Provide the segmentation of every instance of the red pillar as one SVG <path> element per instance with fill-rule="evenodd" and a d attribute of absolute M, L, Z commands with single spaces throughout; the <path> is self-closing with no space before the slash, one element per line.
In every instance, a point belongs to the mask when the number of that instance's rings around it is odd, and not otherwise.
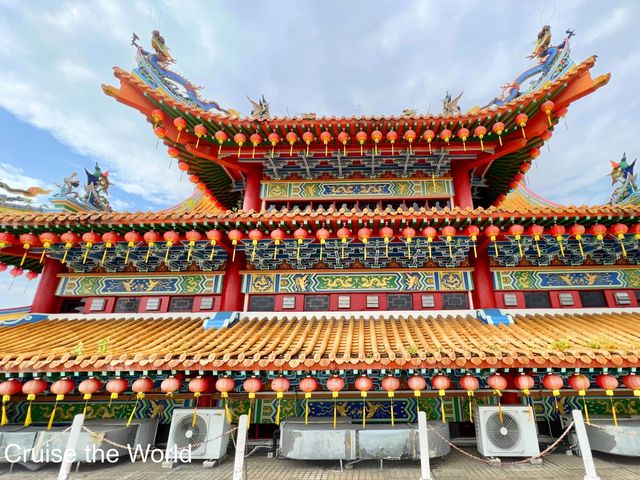
<path fill-rule="evenodd" d="M 262 200 L 260 197 L 261 182 L 263 174 L 263 169 L 262 165 L 252 164 L 249 168 L 245 175 L 245 187 L 243 205 L 243 209 L 246 213 L 251 210 L 258 212 L 262 210 Z"/>
<path fill-rule="evenodd" d="M 496 308 L 496 304 L 495 293 L 491 271 L 488 251 L 489 243 L 485 241 L 478 244 L 477 249 L 477 258 L 471 258 L 471 262 L 473 267 L 473 279 L 474 285 L 473 296 L 474 308 L 479 309 Z"/>
<path fill-rule="evenodd" d="M 244 306 L 244 295 L 242 292 L 242 279 L 241 270 L 246 267 L 246 257 L 244 252 L 236 252 L 235 261 L 231 261 L 232 252 L 230 252 L 223 279 L 221 311 L 242 311 Z"/>
<path fill-rule="evenodd" d="M 451 166 L 451 171 L 453 180 L 454 196 L 454 202 L 456 206 L 462 209 L 469 208 L 473 208 L 473 203 L 469 168 L 454 161 Z"/>
<path fill-rule="evenodd" d="M 519 405 L 522 403 L 519 394 L 516 392 L 503 392 L 502 403 L 506 405 Z M 506 378 L 508 383 L 507 386 L 508 389 L 515 389 L 517 388 L 514 383 L 515 374 L 510 372 L 501 374 Z"/>
<path fill-rule="evenodd" d="M 57 260 L 50 258 L 45 258 L 43 271 L 31 306 L 31 312 L 40 313 L 58 313 L 62 300 L 62 298 L 55 295 L 58 284 L 58 274 L 64 272 L 65 268 L 63 264 Z"/>

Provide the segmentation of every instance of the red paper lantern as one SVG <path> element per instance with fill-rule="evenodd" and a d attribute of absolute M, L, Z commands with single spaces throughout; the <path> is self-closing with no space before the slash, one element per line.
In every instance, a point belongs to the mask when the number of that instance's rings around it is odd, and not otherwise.
<path fill-rule="evenodd" d="M 238 145 L 238 149 L 237 156 L 239 158 L 241 153 L 241 149 L 244 144 L 246 143 L 246 135 L 242 133 L 238 133 L 234 135 L 234 142 Z"/>
<path fill-rule="evenodd" d="M 610 398 L 610 402 L 612 411 L 612 416 L 616 427 L 618 426 L 617 415 L 615 405 L 613 401 L 614 391 L 619 385 L 617 378 L 610 374 L 605 373 L 600 375 L 596 376 L 596 384 L 601 388 L 605 390 L 605 394 Z"/>
<path fill-rule="evenodd" d="M 172 158 L 176 158 L 178 157 L 180 153 L 178 149 L 174 147 L 169 147 L 167 151 L 168 155 Z"/>
<path fill-rule="evenodd" d="M 373 388 L 373 380 L 369 377 L 364 374 L 356 378 L 354 385 L 357 390 L 361 392 L 361 396 L 366 397 L 366 393 Z"/>
<path fill-rule="evenodd" d="M 449 142 L 452 136 L 452 131 L 446 128 L 440 132 L 440 138 L 445 141 L 446 144 L 449 144 Z"/>
<path fill-rule="evenodd" d="M 476 245 L 478 235 L 480 234 L 480 230 L 477 226 L 473 225 L 469 225 L 465 230 L 465 234 L 471 239 L 474 253 L 474 257 L 477 258 L 477 243 Z"/>
<path fill-rule="evenodd" d="M 74 382 L 69 378 L 62 378 L 53 382 L 50 388 L 50 392 L 57 396 L 56 400 L 63 400 L 64 396 L 70 394 L 73 390 L 75 386 Z"/>
<path fill-rule="evenodd" d="M 256 377 L 257 376 L 253 376 L 248 378 L 243 381 L 243 389 L 249 393 L 249 398 L 255 398 L 255 394 L 260 391 L 261 391 L 263 387 L 263 383 L 260 378 Z"/>
<path fill-rule="evenodd" d="M 431 378 L 432 387 L 437 390 L 440 398 L 440 404 L 441 416 L 443 423 L 446 423 L 446 416 L 444 404 L 444 398 L 446 391 L 452 385 L 450 380 L 446 375 L 438 374 Z"/>
<path fill-rule="evenodd" d="M 312 132 L 308 131 L 307 131 L 302 134 L 302 139 L 306 145 L 306 154 L 309 155 L 309 149 L 310 143 L 314 140 L 314 136 Z"/>
<path fill-rule="evenodd" d="M 524 139 L 526 139 L 526 134 L 524 128 L 526 125 L 528 121 L 528 117 L 525 113 L 521 113 L 516 116 L 515 120 L 517 125 L 520 126 L 522 133 Z"/>
<path fill-rule="evenodd" d="M 231 241 L 233 246 L 232 261 L 235 261 L 236 248 L 239 241 L 241 240 L 243 236 L 242 232 L 236 229 L 232 229 L 234 230 L 230 230 L 227 234 L 228 237 Z"/>
<path fill-rule="evenodd" d="M 385 244 L 385 256 L 387 256 L 388 258 L 389 252 L 389 244 L 394 237 L 394 233 L 393 229 L 387 226 L 385 226 L 380 229 L 380 234 L 382 237 Z"/>
<path fill-rule="evenodd" d="M 277 404 L 276 421 L 276 425 L 280 425 L 281 405 L 281 400 L 283 397 L 284 392 L 288 391 L 290 384 L 289 380 L 282 376 L 277 378 L 272 381 L 271 386 L 272 390 L 276 392 Z"/>
<path fill-rule="evenodd" d="M 173 123 L 176 128 L 178 132 L 178 134 L 176 138 L 176 142 L 179 142 L 180 135 L 182 130 L 186 128 L 187 124 L 186 120 L 184 118 L 180 117 L 176 117 L 175 119 L 174 117 Z"/>
<path fill-rule="evenodd" d="M 481 146 L 481 150 L 484 150 L 483 139 L 487 132 L 487 130 L 485 126 L 479 125 L 474 130 L 474 136 L 478 137 L 480 141 Z"/>
<path fill-rule="evenodd" d="M 626 388 L 633 390 L 634 396 L 640 397 L 640 376 L 636 375 L 634 372 L 623 377 L 622 381 Z"/>
<path fill-rule="evenodd" d="M 487 383 L 498 395 L 507 388 L 508 384 L 506 378 L 499 373 L 495 373 L 487 377 Z"/>
<path fill-rule="evenodd" d="M 127 390 L 128 386 L 128 381 L 120 377 L 116 377 L 107 381 L 105 387 L 106 391 L 110 393 L 110 399 L 111 401 L 118 398 L 118 395 L 123 393 Z"/>
<path fill-rule="evenodd" d="M 194 132 L 197 138 L 197 140 L 195 148 L 197 149 L 199 146 L 200 139 L 207 134 L 207 130 L 205 126 L 202 124 L 195 125 Z"/>
<path fill-rule="evenodd" d="M 264 235 L 262 231 L 257 229 L 252 229 L 248 234 L 248 236 L 252 243 L 252 247 L 251 261 L 254 261 L 257 248 L 259 241 L 263 239 Z"/>
<path fill-rule="evenodd" d="M 423 136 L 422 136 L 425 141 L 427 141 L 430 155 L 432 153 L 431 144 L 436 135 L 434 131 L 430 129 L 428 129 L 424 131 Z"/>
<path fill-rule="evenodd" d="M 224 401 L 224 408 L 228 423 L 231 423 L 232 417 L 228 404 L 229 393 L 234 391 L 235 387 L 235 382 L 231 377 L 225 376 L 226 377 L 221 377 L 216 380 L 215 387 L 217 391 L 221 392 L 221 397 Z"/>
<path fill-rule="evenodd" d="M 369 239 L 372 235 L 372 231 L 368 228 L 367 227 L 363 227 L 358 230 L 357 236 L 364 245 L 364 258 L 366 261 L 367 257 L 367 243 Z"/>
<path fill-rule="evenodd" d="M 89 395 L 89 397 L 99 391 L 102 386 L 102 382 L 98 379 L 94 377 L 91 377 L 86 379 L 82 380 L 78 386 L 78 390 L 81 394 L 85 395 L 85 400 L 87 395 Z"/>
<path fill-rule="evenodd" d="M 161 391 L 168 397 L 171 398 L 174 394 L 174 393 L 179 391 L 181 386 L 181 380 L 173 376 L 169 376 L 162 381 L 160 387 Z"/>
<path fill-rule="evenodd" d="M 320 136 L 320 140 L 322 141 L 325 146 L 325 156 L 328 156 L 328 144 L 332 139 L 330 132 L 325 130 L 326 131 L 321 132 Z"/>
<path fill-rule="evenodd" d="M 13 378 L 0 382 L 0 395 L 5 396 L 10 396 L 18 394 L 22 392 L 22 383 L 18 379 Z"/>
<path fill-rule="evenodd" d="M 277 253 L 279 244 L 283 241 L 285 237 L 285 232 L 278 228 L 270 232 L 270 236 L 274 242 L 275 246 L 273 258 L 275 260 L 277 257 Z"/>
<path fill-rule="evenodd" d="M 316 237 L 320 242 L 320 260 L 322 261 L 324 245 L 326 244 L 326 240 L 330 237 L 330 232 L 325 228 L 323 227 L 316 231 Z"/>
<path fill-rule="evenodd" d="M 18 242 L 17 241 L 16 237 L 12 234 L 7 232 L 3 232 L 1 233 L 0 234 L 0 248 L 4 248 L 8 246 L 10 246 Z"/>
<path fill-rule="evenodd" d="M 31 411 L 32 406 L 32 402 L 36 397 L 37 394 L 40 394 L 45 392 L 47 388 L 47 382 L 44 380 L 36 377 L 28 381 L 22 385 L 22 393 L 27 395 L 28 406 L 27 413 L 25 419 L 24 426 L 26 427 L 30 426 L 32 422 Z"/>
<path fill-rule="evenodd" d="M 343 145 L 343 153 L 346 157 L 347 152 L 346 149 L 346 145 L 349 139 L 349 135 L 344 131 L 343 131 L 339 133 L 337 137 L 339 142 Z"/>
<path fill-rule="evenodd" d="M 624 243 L 625 237 L 629 229 L 625 224 L 618 223 L 611 226 L 610 231 L 612 235 L 616 237 L 619 241 L 622 251 L 624 257 L 626 257 L 626 248 Z"/>
<path fill-rule="evenodd" d="M 559 375 L 551 373 L 545 375 L 542 379 L 542 383 L 545 388 L 552 391 L 553 396 L 558 396 L 562 387 L 563 387 L 564 382 L 563 378 Z"/>
<path fill-rule="evenodd" d="M 456 136 L 461 139 L 463 143 L 463 148 L 465 152 L 466 150 L 466 140 L 470 137 L 470 133 L 469 129 L 462 127 L 461 129 L 460 127 L 456 133 Z"/>
<path fill-rule="evenodd" d="M 367 133 L 363 131 L 359 131 L 356 135 L 356 140 L 360 145 L 360 154 L 363 155 L 363 146 L 367 139 Z"/>
<path fill-rule="evenodd" d="M 533 378 L 527 374 L 522 373 L 514 377 L 514 383 L 516 387 L 521 390 L 528 395 L 530 390 L 534 387 L 535 382 Z"/>
<path fill-rule="evenodd" d="M 335 375 L 327 379 L 326 385 L 328 390 L 332 392 L 334 397 L 337 397 L 337 393 L 341 391 L 345 387 L 345 383 L 344 379 L 336 375 Z"/>
<path fill-rule="evenodd" d="M 165 120 L 165 115 L 163 111 L 159 109 L 153 109 L 151 113 L 151 116 L 154 122 L 154 126 L 155 126 L 159 123 Z"/>
<path fill-rule="evenodd" d="M 349 239 L 351 235 L 351 231 L 346 227 L 341 227 L 336 233 L 337 237 L 340 239 L 341 243 L 341 258 L 345 258 L 344 257 L 345 246 Z"/>
<path fill-rule="evenodd" d="M 548 119 L 549 125 L 550 126 L 552 126 L 551 113 L 554 109 L 555 107 L 555 103 L 550 100 L 546 100 L 548 101 L 543 102 L 540 108 L 540 110 L 546 114 Z"/>
<path fill-rule="evenodd" d="M 596 236 L 597 240 L 602 241 L 607 232 L 607 228 L 604 225 L 600 224 L 595 224 L 590 227 L 590 234 Z"/>
<path fill-rule="evenodd" d="M 318 381 L 314 377 L 308 376 L 300 380 L 299 385 L 300 390 L 306 394 L 310 394 L 318 389 L 319 385 Z"/>
<path fill-rule="evenodd" d="M 409 389 L 414 392 L 414 396 L 419 397 L 421 393 L 421 391 L 425 389 L 427 385 L 426 380 L 421 376 L 417 374 L 408 377 L 407 382 Z"/>
<path fill-rule="evenodd" d="M 484 234 L 492 241 L 494 246 L 495 256 L 498 257 L 499 255 L 497 242 L 497 238 L 501 232 L 498 226 L 492 224 L 488 226 L 484 229 Z"/>
<path fill-rule="evenodd" d="M 501 137 L 505 129 L 505 124 L 502 122 L 495 122 L 492 127 L 492 131 L 497 134 L 499 139 L 499 143 L 501 146 L 503 145 Z"/>
<path fill-rule="evenodd" d="M 389 375 L 382 379 L 381 384 L 382 387 L 387 393 L 388 398 L 390 398 L 390 410 L 391 424 L 393 428 L 395 424 L 395 419 L 393 403 L 393 399 L 395 395 L 395 391 L 399 389 L 400 385 L 400 380 L 396 377 Z"/>
<path fill-rule="evenodd" d="M 140 394 L 144 395 L 153 389 L 153 381 L 148 377 L 144 376 L 137 379 L 133 382 L 131 387 L 132 391 L 140 396 Z"/>
<path fill-rule="evenodd" d="M 467 374 L 460 378 L 460 386 L 469 393 L 473 396 L 473 392 L 479 388 L 479 380 L 475 377 L 469 374 Z"/>
<path fill-rule="evenodd" d="M 158 139 L 164 138 L 166 135 L 166 131 L 164 127 L 159 126 L 154 128 L 154 132 Z"/>

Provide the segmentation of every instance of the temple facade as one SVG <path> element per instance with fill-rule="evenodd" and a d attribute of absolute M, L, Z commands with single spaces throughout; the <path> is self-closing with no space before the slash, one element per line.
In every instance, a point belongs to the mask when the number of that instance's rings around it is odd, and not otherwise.
<path fill-rule="evenodd" d="M 441 115 L 422 115 L 408 109 L 398 116 L 322 117 L 312 113 L 291 117 L 272 117 L 265 97 L 258 99 L 247 116 L 201 97 L 194 85 L 170 69 L 172 58 L 162 39 L 151 52 L 136 43 L 137 66 L 132 72 L 114 68 L 117 86 L 103 85 L 104 93 L 148 118 L 150 142 L 155 134 L 182 175 L 194 184 L 194 197 L 173 208 L 153 213 L 84 209 L 41 211 L 5 211 L 0 214 L 0 259 L 6 267 L 42 274 L 30 312 L 9 312 L 0 322 L 0 369 L 6 378 L 1 387 L 7 422 L 23 423 L 28 408 L 31 421 L 47 423 L 56 407 L 56 422 L 68 422 L 87 402 L 74 388 L 55 408 L 51 386 L 64 377 L 76 385 L 93 378 L 87 413 L 91 417 L 158 416 L 168 424 L 173 407 L 192 404 L 213 405 L 224 399 L 233 416 L 251 411 L 252 434 L 260 435 L 283 417 L 300 415 L 308 401 L 310 416 L 342 415 L 374 422 L 414 422 L 418 408 L 463 430 L 475 404 L 528 403 L 541 424 L 552 425 L 560 413 L 577 405 L 594 414 L 636 414 L 640 387 L 635 371 L 640 353 L 640 236 L 637 205 L 560 206 L 535 196 L 522 182 L 572 104 L 607 84 L 610 75 L 592 76 L 595 56 L 574 64 L 567 36 L 560 45 L 537 44 L 534 67 L 521 74 L 487 105 L 464 112 L 447 93 Z"/>

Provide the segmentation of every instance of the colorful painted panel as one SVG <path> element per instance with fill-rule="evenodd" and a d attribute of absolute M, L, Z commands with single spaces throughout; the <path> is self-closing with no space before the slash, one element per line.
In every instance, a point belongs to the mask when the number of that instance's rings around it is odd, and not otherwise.
<path fill-rule="evenodd" d="M 585 270 L 497 270 L 492 272 L 494 285 L 497 290 L 521 290 L 544 289 L 579 289 L 624 288 L 637 288 L 640 284 L 640 269 L 630 268 L 628 269 Z"/>
<path fill-rule="evenodd" d="M 155 294 L 156 295 L 208 294 L 217 294 L 221 292 L 222 286 L 222 274 L 186 274 L 182 275 L 159 275 L 147 276 L 133 275 L 127 276 L 123 275 L 107 276 L 81 275 L 63 275 L 57 288 L 56 295 L 63 296 L 84 296 L 93 295 L 128 296 Z"/>
<path fill-rule="evenodd" d="M 288 272 L 276 273 L 247 273 L 243 274 L 243 292 L 255 294 L 264 293 L 296 293 L 360 291 L 464 291 L 473 289 L 470 271 L 419 271 L 413 270 L 405 272 L 384 271 L 349 273 L 351 272 L 327 273 Z"/>
<path fill-rule="evenodd" d="M 437 178 L 426 180 L 416 180 L 412 179 L 402 180 L 387 179 L 379 180 L 360 179 L 355 181 L 263 181 L 261 188 L 261 197 L 266 200 L 285 200 L 302 198 L 311 200 L 318 199 L 350 199 L 373 198 L 438 198 L 449 197 L 453 195 L 453 184 L 451 179 L 445 178 Z"/>
<path fill-rule="evenodd" d="M 151 400 L 144 399 L 138 402 L 135 413 L 135 418 L 159 418 L 159 422 L 163 424 L 170 424 L 174 408 L 183 408 L 183 402 L 188 405 L 189 401 L 165 399 Z M 87 405 L 86 416 L 87 420 L 98 419 L 127 419 L 131 413 L 136 402 L 132 401 L 115 401 L 111 403 L 103 401 L 90 401 Z M 55 419 L 56 423 L 71 423 L 75 415 L 82 413 L 85 405 L 83 401 L 64 401 L 58 403 Z M 50 402 L 33 402 L 32 407 L 32 417 L 34 424 L 47 424 L 54 407 L 54 401 Z M 7 414 L 11 423 L 20 423 L 24 422 L 28 405 L 28 402 L 11 402 L 8 406 Z"/>
<path fill-rule="evenodd" d="M 429 397 L 394 398 L 393 407 L 395 421 L 413 423 L 417 422 L 417 409 L 427 412 L 428 421 L 442 420 L 439 398 Z M 553 420 L 562 414 L 567 413 L 574 409 L 584 409 L 582 401 L 575 397 L 561 397 L 558 401 L 558 410 L 553 397 L 534 398 L 534 411 L 537 420 Z M 469 399 L 462 397 L 444 397 L 444 403 L 446 420 L 452 422 L 469 421 Z M 366 423 L 389 423 L 391 403 L 388 399 L 366 400 Z M 336 404 L 338 415 L 349 417 L 356 422 L 362 419 L 363 400 L 358 397 L 345 395 L 345 398 L 339 398 Z M 277 401 L 269 399 L 258 399 L 252 413 L 252 423 L 274 423 L 277 410 Z M 637 415 L 640 411 L 640 400 L 636 397 L 616 397 L 615 402 L 616 410 L 619 415 Z M 332 417 L 334 404 L 332 400 L 317 400 L 312 398 L 309 402 L 309 416 L 314 417 Z M 588 397 L 587 404 L 590 415 L 611 415 L 611 401 L 606 397 Z M 304 399 L 282 399 L 281 404 L 281 418 L 304 415 Z M 249 400 L 233 399 L 229 405 L 235 422 L 241 414 L 247 414 L 249 410 Z M 496 397 L 484 397 L 472 401 L 480 405 L 497 405 Z"/>

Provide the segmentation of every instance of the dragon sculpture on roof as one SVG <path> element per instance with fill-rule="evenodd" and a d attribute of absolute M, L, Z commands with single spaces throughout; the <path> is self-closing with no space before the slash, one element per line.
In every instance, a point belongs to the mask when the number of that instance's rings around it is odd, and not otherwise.
<path fill-rule="evenodd" d="M 175 62 L 163 37 L 158 30 L 153 30 L 151 40 L 152 52 L 146 51 L 138 42 L 141 38 L 134 32 L 131 39 L 131 45 L 137 48 L 137 58 L 138 67 L 133 71 L 139 78 L 153 88 L 161 91 L 178 101 L 192 105 L 206 111 L 214 110 L 229 116 L 240 116 L 236 110 L 222 108 L 218 102 L 201 98 L 199 92 L 202 88 L 195 85 L 185 78 L 168 67 Z"/>
<path fill-rule="evenodd" d="M 485 108 L 503 105 L 526 93 L 533 91 L 549 82 L 557 79 L 572 67 L 574 63 L 570 56 L 570 40 L 575 34 L 573 30 L 566 30 L 566 36 L 559 45 L 551 45 L 551 29 L 549 25 L 545 25 L 538 34 L 531 54 L 526 58 L 538 61 L 537 65 L 528 69 L 522 73 L 511 82 L 502 86 L 500 95 L 494 98 Z"/>
<path fill-rule="evenodd" d="M 630 163 L 627 160 L 625 152 L 619 162 L 610 161 L 612 169 L 608 176 L 610 176 L 612 181 L 613 191 L 609 202 L 611 205 L 640 204 L 640 189 L 637 182 L 637 177 L 634 170 L 637 159 Z"/>

